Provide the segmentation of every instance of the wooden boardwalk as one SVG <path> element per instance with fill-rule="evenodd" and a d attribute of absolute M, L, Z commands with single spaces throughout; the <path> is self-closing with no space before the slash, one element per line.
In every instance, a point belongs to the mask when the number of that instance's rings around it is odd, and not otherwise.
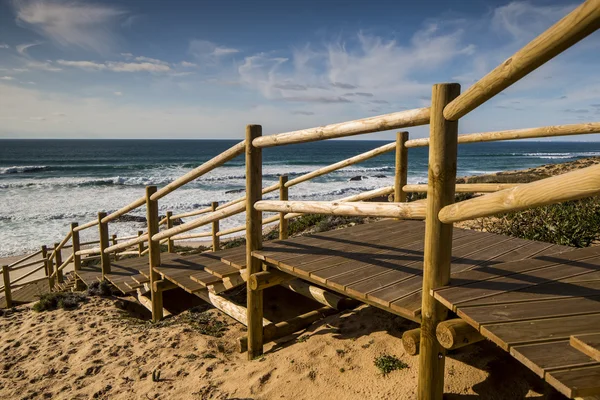
<path fill-rule="evenodd" d="M 553 255 L 539 255 L 529 260 L 479 267 L 453 276 L 449 286 L 434 291 L 434 297 L 479 331 L 484 336 L 504 349 L 569 398 L 600 395 L 600 355 L 598 338 L 600 334 L 600 246 L 569 251 Z"/>
<path fill-rule="evenodd" d="M 424 237 L 424 223 L 419 221 L 407 221 L 386 220 L 304 237 L 266 243 L 263 249 L 252 253 L 271 266 L 356 299 L 418 322 L 420 317 Z M 497 264 L 566 251 L 567 247 L 507 237 L 493 234 L 454 228 L 452 272 L 453 276 L 478 267 L 490 267 Z"/>

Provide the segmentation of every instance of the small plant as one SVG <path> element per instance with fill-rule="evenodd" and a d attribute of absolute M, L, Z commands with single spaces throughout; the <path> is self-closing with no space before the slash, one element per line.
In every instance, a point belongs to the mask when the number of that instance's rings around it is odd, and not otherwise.
<path fill-rule="evenodd" d="M 341 367 L 343 368 L 340 368 L 339 372 L 340 370 L 340 373 L 344 373 L 345 372 L 345 368 Z"/>
<path fill-rule="evenodd" d="M 80 303 L 84 303 L 88 301 L 87 297 L 79 293 L 61 292 L 54 292 L 52 293 L 48 293 L 41 296 L 38 302 L 33 305 L 33 310 L 37 312 L 56 310 L 56 309 L 71 310 L 77 308 Z"/>
<path fill-rule="evenodd" d="M 152 381 L 155 382 L 160 382 L 160 378 L 161 372 L 160 370 L 153 370 L 152 375 Z"/>
<path fill-rule="evenodd" d="M 204 355 L 203 353 L 203 358 L 206 359 L 215 359 L 216 357 L 217 356 L 213 353 L 205 353 Z"/>
<path fill-rule="evenodd" d="M 345 355 L 346 353 L 347 352 L 343 349 L 336 349 L 336 354 L 341 357 Z"/>
<path fill-rule="evenodd" d="M 312 381 L 316 380 L 317 374 L 318 373 L 314 370 L 310 370 L 308 376 L 311 381 Z"/>
<path fill-rule="evenodd" d="M 384 354 L 375 358 L 374 363 L 377 368 L 381 371 L 383 375 L 386 375 L 393 371 L 408 368 L 408 365 L 396 357 L 391 355 Z"/>
<path fill-rule="evenodd" d="M 297 343 L 302 343 L 307 341 L 309 337 L 310 336 L 304 335 L 301 336 L 297 338 Z"/>
<path fill-rule="evenodd" d="M 90 284 L 87 290 L 87 294 L 90 296 L 99 296 L 103 297 L 112 296 L 114 293 L 114 288 L 112 284 L 105 280 L 103 281 L 97 281 Z"/>

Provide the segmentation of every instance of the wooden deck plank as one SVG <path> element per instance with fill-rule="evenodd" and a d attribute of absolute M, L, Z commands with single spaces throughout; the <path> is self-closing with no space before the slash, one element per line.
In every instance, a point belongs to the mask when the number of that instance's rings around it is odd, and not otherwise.
<path fill-rule="evenodd" d="M 600 362 L 600 333 L 593 333 L 594 334 L 580 335 L 572 335 L 570 338 L 570 345 L 581 352 L 599 362 Z M 598 326 L 598 331 L 600 332 L 600 326 Z"/>
<path fill-rule="evenodd" d="M 556 370 L 587 366 L 600 365 L 597 361 L 571 347 L 569 341 L 564 340 L 553 342 L 516 346 L 511 349 L 510 353 L 518 360 L 542 378 L 545 378 L 547 372 Z"/>
<path fill-rule="evenodd" d="M 585 315 L 554 318 L 523 321 L 511 323 L 491 324 L 481 326 L 480 331 L 484 336 L 490 339 L 507 351 L 513 346 L 524 344 L 547 341 L 564 340 L 568 340 L 571 335 L 578 334 L 597 333 L 600 323 L 600 313 Z"/>
<path fill-rule="evenodd" d="M 548 372 L 546 380 L 566 396 L 572 398 L 600 395 L 600 366 L 596 366 L 594 367 L 582 368 L 567 370 Z"/>

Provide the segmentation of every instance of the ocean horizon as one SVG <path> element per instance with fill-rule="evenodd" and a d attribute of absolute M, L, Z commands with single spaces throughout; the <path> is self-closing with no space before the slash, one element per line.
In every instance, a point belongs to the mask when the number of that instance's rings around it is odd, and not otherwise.
<path fill-rule="evenodd" d="M 71 222 L 84 223 L 97 218 L 97 211 L 111 212 L 140 197 L 147 185 L 163 186 L 235 144 L 240 140 L 194 139 L 1 139 L 0 145 L 0 231 L 2 236 L 0 256 L 18 255 L 37 249 L 40 245 L 60 241 L 66 233 Z M 600 155 L 600 142 L 509 141 L 505 142 L 467 144 L 459 146 L 458 176 L 478 175 L 509 170 L 530 168 L 545 164 L 565 162 Z M 263 187 L 275 183 L 280 175 L 286 174 L 292 178 L 383 145 L 392 140 L 335 140 L 269 148 L 263 150 Z M 394 151 L 359 164 L 345 168 L 290 188 L 290 199 L 307 200 L 331 200 L 394 184 Z M 169 210 L 179 214 L 208 206 L 213 201 L 225 202 L 241 196 L 245 186 L 244 159 L 242 155 L 167 196 L 158 203 L 161 215 Z M 409 149 L 408 183 L 426 182 L 427 178 L 427 148 Z M 143 222 L 127 221 L 110 224 L 110 234 L 130 235 L 145 227 Z M 221 221 L 221 228 L 225 229 L 244 223 L 244 213 Z M 96 229 L 83 231 L 83 240 L 96 239 Z M 145 217 L 145 208 L 140 208 L 130 215 Z M 270 193 L 265 198 L 276 198 L 277 193 Z M 203 227 L 194 232 L 200 232 L 209 228 Z"/>

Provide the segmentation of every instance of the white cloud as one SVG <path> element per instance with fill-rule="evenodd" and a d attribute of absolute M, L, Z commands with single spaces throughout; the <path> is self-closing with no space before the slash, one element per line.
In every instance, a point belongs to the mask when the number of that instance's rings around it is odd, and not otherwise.
<path fill-rule="evenodd" d="M 54 66 L 49 62 L 27 61 L 25 65 L 26 68 L 33 69 L 42 70 L 52 72 L 57 72 L 62 71 L 62 69 Z"/>
<path fill-rule="evenodd" d="M 0 80 L 10 81 L 14 80 L 14 78 L 10 76 L 2 76 L 1 78 L 0 76 Z"/>
<path fill-rule="evenodd" d="M 186 61 L 182 61 L 180 64 L 180 66 L 186 68 L 190 68 L 197 67 L 197 64 L 190 62 Z"/>
<path fill-rule="evenodd" d="M 116 91 L 112 93 L 116 96 L 122 96 L 123 94 L 123 93 L 119 91 Z"/>
<path fill-rule="evenodd" d="M 15 47 L 17 51 L 19 54 L 27 56 L 27 49 L 32 48 L 30 47 L 36 46 L 41 44 L 40 42 L 36 42 L 34 43 L 29 43 L 18 45 Z"/>
<path fill-rule="evenodd" d="M 104 70 L 116 72 L 153 72 L 158 73 L 171 71 L 171 69 L 168 65 L 162 64 L 158 64 L 147 62 L 132 63 L 120 62 L 107 62 L 101 63 L 90 61 L 79 61 L 57 60 L 56 63 L 63 66 L 79 68 L 89 70 Z"/>
<path fill-rule="evenodd" d="M 136 59 L 134 60 L 142 62 L 147 62 L 155 64 L 169 65 L 169 63 L 168 62 L 153 58 L 143 56 L 139 56 L 134 58 Z"/>
<path fill-rule="evenodd" d="M 0 43 L 0 49 L 6 49 L 10 48 L 10 46 L 4 43 Z"/>
<path fill-rule="evenodd" d="M 189 53 L 204 65 L 216 65 L 223 59 L 235 54 L 240 51 L 237 49 L 218 45 L 212 42 L 205 40 L 191 40 L 189 47 Z"/>
<path fill-rule="evenodd" d="M 72 45 L 106 54 L 113 45 L 115 40 L 114 34 L 115 26 L 127 13 L 123 10 L 112 6 L 101 4 L 95 4 L 81 1 L 39 0 L 27 0 L 14 2 L 17 23 L 22 26 L 27 27 L 63 46 L 68 46 Z"/>

